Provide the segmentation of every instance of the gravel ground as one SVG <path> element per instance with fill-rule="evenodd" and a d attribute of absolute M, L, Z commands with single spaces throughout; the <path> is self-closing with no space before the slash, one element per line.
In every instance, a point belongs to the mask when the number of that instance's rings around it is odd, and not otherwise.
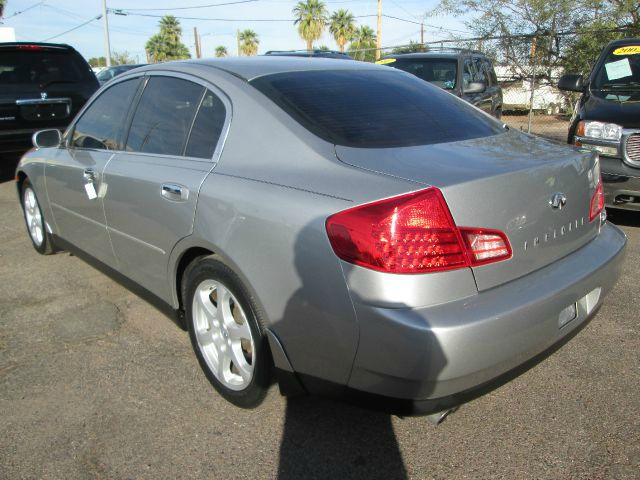
<path fill-rule="evenodd" d="M 0 479 L 55 479 L 278 478 L 385 479 L 542 478 L 583 479 L 640 478 L 640 343 L 638 282 L 640 261 L 640 214 L 622 214 L 612 217 L 630 237 L 624 275 L 594 320 L 574 340 L 544 362 L 503 387 L 464 406 L 436 428 L 423 418 L 401 419 L 315 398 L 283 399 L 274 388 L 262 406 L 252 411 L 239 410 L 217 396 L 199 369 L 186 334 L 155 309 L 74 256 L 64 253 L 43 258 L 33 251 L 24 228 L 13 183 L 0 183 L 0 342 Z"/>

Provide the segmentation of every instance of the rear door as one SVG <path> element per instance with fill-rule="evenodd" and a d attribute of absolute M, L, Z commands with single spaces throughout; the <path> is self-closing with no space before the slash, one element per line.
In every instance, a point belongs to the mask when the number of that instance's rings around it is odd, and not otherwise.
<path fill-rule="evenodd" d="M 110 266 L 115 265 L 115 260 L 106 229 L 102 201 L 108 190 L 108 186 L 103 177 L 105 167 L 118 149 L 128 111 L 137 91 L 140 82 L 139 78 L 118 83 L 101 93 L 84 112 L 67 135 L 67 147 L 56 150 L 55 156 L 47 163 L 45 172 L 47 191 L 54 215 L 58 233 L 61 237 Z"/>
<path fill-rule="evenodd" d="M 167 275 L 169 255 L 178 241 L 192 233 L 193 223 L 200 186 L 215 164 L 220 153 L 222 132 L 228 129 L 230 105 L 223 95 L 213 87 L 186 76 L 166 73 L 150 75 L 132 118 L 124 150 L 116 154 L 107 167 L 105 177 L 110 190 L 104 201 L 106 221 L 120 270 L 132 279 L 161 298 L 169 298 Z"/>

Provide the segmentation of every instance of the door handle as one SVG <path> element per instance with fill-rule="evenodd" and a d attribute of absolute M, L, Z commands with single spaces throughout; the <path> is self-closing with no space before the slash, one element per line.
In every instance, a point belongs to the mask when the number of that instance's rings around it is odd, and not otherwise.
<path fill-rule="evenodd" d="M 84 179 L 88 181 L 89 182 L 95 182 L 96 180 L 96 174 L 94 170 L 89 168 L 84 170 L 83 175 Z"/>
<path fill-rule="evenodd" d="M 189 195 L 189 191 L 186 187 L 176 184 L 166 183 L 168 184 L 162 184 L 161 191 L 161 195 L 166 198 L 173 201 L 186 201 Z"/>

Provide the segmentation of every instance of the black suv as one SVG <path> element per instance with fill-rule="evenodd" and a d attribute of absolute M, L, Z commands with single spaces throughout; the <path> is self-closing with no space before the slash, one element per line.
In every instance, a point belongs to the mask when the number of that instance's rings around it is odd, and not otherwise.
<path fill-rule="evenodd" d="M 611 207 L 640 211 L 640 39 L 625 39 L 611 42 L 602 51 L 586 81 L 579 75 L 563 75 L 559 82 L 559 89 L 582 93 L 574 111 L 570 124 L 568 138 L 569 143 L 600 152 L 600 167 L 604 184 L 605 204 Z"/>
<path fill-rule="evenodd" d="M 490 60 L 481 52 L 471 50 L 444 49 L 422 53 L 386 55 L 376 63 L 390 66 L 405 71 L 448 91 L 497 118 L 501 118 L 503 99 L 502 90 L 498 83 L 494 69 Z"/>
<path fill-rule="evenodd" d="M 38 130 L 52 128 L 64 129 L 99 86 L 98 81 L 85 60 L 77 51 L 68 45 L 41 43 L 0 43 L 0 153 L 26 151 L 31 145 L 31 135 Z"/>

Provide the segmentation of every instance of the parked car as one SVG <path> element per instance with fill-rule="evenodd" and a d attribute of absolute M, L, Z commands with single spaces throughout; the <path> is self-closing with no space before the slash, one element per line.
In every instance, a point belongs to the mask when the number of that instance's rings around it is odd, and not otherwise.
<path fill-rule="evenodd" d="M 38 130 L 48 128 L 64 129 L 99 86 L 95 76 L 87 63 L 79 53 L 69 45 L 58 44 L 10 42 L 12 43 L 0 43 L 0 153 L 13 151 L 18 152 L 24 151 L 31 146 L 31 136 Z"/>
<path fill-rule="evenodd" d="M 393 67 L 410 73 L 459 97 L 499 119 L 502 115 L 503 95 L 491 62 L 482 52 L 470 50 L 454 49 L 444 49 L 422 53 L 396 54 L 384 56 L 376 63 Z"/>
<path fill-rule="evenodd" d="M 33 138 L 37 148 L 23 156 L 17 170 L 17 185 L 31 242 L 40 254 L 66 249 L 102 268 L 184 320 L 198 361 L 213 386 L 229 401 L 245 408 L 259 404 L 271 382 L 272 366 L 284 394 L 306 392 L 366 399 L 366 403 L 404 414 L 437 413 L 474 397 L 555 349 L 591 319 L 619 275 L 626 239 L 619 229 L 605 221 L 597 154 L 564 147 L 512 130 L 459 99 L 405 72 L 360 62 L 260 57 L 179 62 L 150 66 L 118 76 L 95 95 L 62 136 L 55 130 L 41 131 Z"/>
<path fill-rule="evenodd" d="M 348 60 L 352 60 L 352 57 L 347 54 L 343 52 L 326 50 L 315 49 L 313 50 L 301 50 L 279 51 L 268 51 L 263 55 L 270 56 L 285 56 L 300 57 L 323 58 L 344 59 Z"/>
<path fill-rule="evenodd" d="M 640 211 L 640 39 L 625 39 L 611 42 L 603 49 L 588 78 L 584 80 L 581 75 L 564 75 L 559 82 L 559 89 L 582 93 L 571 118 L 567 142 L 596 151 L 600 153 L 606 205 L 617 208 Z"/>
<path fill-rule="evenodd" d="M 112 79 L 118 75 L 133 69 L 147 65 L 145 64 L 124 64 L 105 68 L 96 75 L 98 80 L 101 85 Z"/>

